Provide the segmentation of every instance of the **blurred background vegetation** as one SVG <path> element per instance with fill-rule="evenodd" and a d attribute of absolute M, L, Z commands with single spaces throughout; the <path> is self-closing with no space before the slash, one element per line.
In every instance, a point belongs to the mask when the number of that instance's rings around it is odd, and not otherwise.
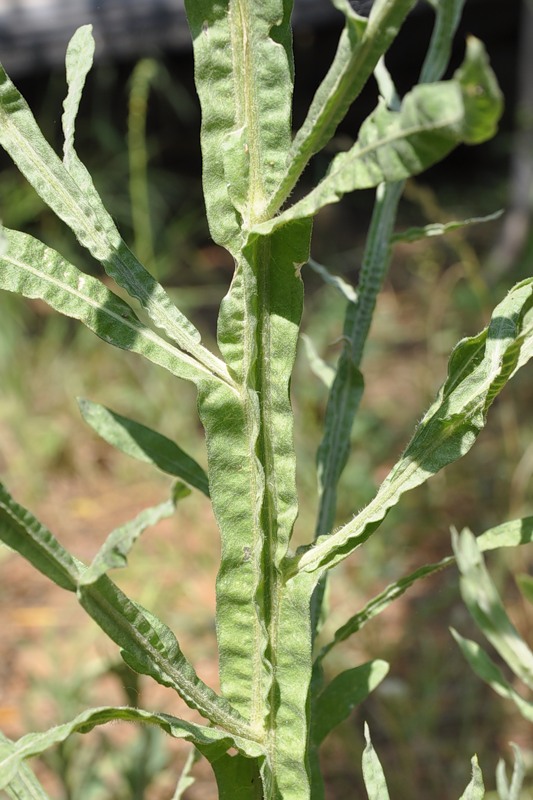
<path fill-rule="evenodd" d="M 420 243 L 397 245 L 389 278 L 380 299 L 363 368 L 367 391 L 353 431 L 353 450 L 339 493 L 339 522 L 366 503 L 396 459 L 445 375 L 447 356 L 458 339 L 480 329 L 506 288 L 532 272 L 533 242 L 527 228 L 511 257 L 505 231 L 515 199 L 510 187 L 517 121 L 527 130 L 527 116 L 519 118 L 518 45 L 526 14 L 517 0 L 500 13 L 497 3 L 470 2 L 453 59 L 459 60 L 465 31 L 485 38 L 508 103 L 499 138 L 478 149 L 463 148 L 442 165 L 408 184 L 397 228 L 507 211 L 503 219 Z M 206 464 L 193 390 L 132 355 L 113 350 L 73 322 L 52 314 L 44 304 L 0 293 L 0 474 L 17 498 L 32 509 L 80 559 L 89 559 L 110 530 L 165 494 L 168 480 L 110 450 L 82 422 L 74 398 L 88 397 L 165 433 Z M 472 674 L 447 630 L 450 625 L 477 638 L 459 595 L 457 572 L 450 569 L 414 589 L 352 640 L 337 649 L 327 665 L 332 673 L 374 657 L 389 659 L 392 670 L 381 688 L 325 743 L 324 766 L 330 800 L 364 795 L 359 768 L 365 718 L 386 771 L 392 800 L 458 798 L 468 781 L 470 756 L 476 751 L 490 789 L 498 756 L 510 757 L 509 740 L 520 744 L 530 771 L 533 767 L 532 729 Z M 199 114 L 189 52 L 152 58 L 99 61 L 90 76 L 78 124 L 78 150 L 125 238 L 212 343 L 215 335 L 216 309 L 232 277 L 229 256 L 209 241 L 200 186 Z M 531 368 L 522 371 L 493 407 L 485 433 L 469 455 L 405 498 L 359 555 L 335 571 L 326 636 L 384 586 L 418 566 L 450 553 L 450 526 L 470 526 L 476 534 L 506 519 L 533 513 L 533 385 Z M 175 713 L 187 714 L 169 690 L 151 687 L 119 666 L 117 653 L 73 605 L 12 554 L 0 550 L 0 597 L 4 626 L 0 642 L 0 726 L 11 737 L 68 718 L 88 703 L 141 702 Z M 117 582 L 174 627 L 202 677 L 216 685 L 213 584 L 220 545 L 208 504 L 194 495 L 181 505 L 176 519 L 146 533 Z M 170 799 L 187 750 L 152 733 L 115 729 L 74 738 L 50 755 L 39 769 L 55 797 L 67 800 Z M 314 459 L 327 396 L 301 347 L 293 383 L 301 508 L 296 535 L 301 542 L 311 536 L 315 503 Z M 101 275 L 100 270 L 0 153 L 0 213 L 4 225 L 34 233 L 86 271 Z M 313 243 L 313 257 L 355 284 L 374 195 L 363 191 L 318 216 Z M 344 299 L 310 270 L 303 270 L 307 301 L 304 328 L 321 357 L 332 364 L 338 352 Z M 297 29 L 295 123 L 297 127 L 334 50 L 338 28 L 333 24 Z M 61 104 L 65 89 L 62 68 L 51 67 L 16 80 L 51 143 L 59 149 Z M 403 92 L 415 80 L 428 34 L 430 15 L 412 15 L 388 65 Z M 517 626 L 527 638 L 533 620 L 513 583 L 511 572 L 531 569 L 531 551 L 493 555 L 488 562 Z M 376 100 L 371 86 L 334 140 L 332 150 L 346 145 Z M 190 800 L 209 800 L 217 795 L 207 768 L 196 765 L 197 782 L 186 791 Z M 323 156 L 313 161 L 305 180 L 314 181 L 327 167 Z"/>

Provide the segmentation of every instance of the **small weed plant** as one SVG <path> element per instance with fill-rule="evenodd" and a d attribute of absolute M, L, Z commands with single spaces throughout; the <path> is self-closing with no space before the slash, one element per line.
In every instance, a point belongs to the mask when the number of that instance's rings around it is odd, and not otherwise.
<path fill-rule="evenodd" d="M 348 669 L 326 683 L 322 663 L 334 647 L 357 632 L 417 580 L 458 560 L 468 606 L 493 643 L 506 645 L 505 658 L 520 666 L 520 677 L 532 689 L 533 657 L 499 607 L 498 625 L 490 623 L 496 606 L 482 562 L 481 551 L 532 541 L 533 519 L 514 520 L 474 538 L 467 530 L 455 537 L 456 555 L 406 576 L 372 599 L 339 628 L 330 642 L 319 639 L 328 572 L 375 535 L 388 512 L 411 490 L 469 451 L 485 424 L 489 407 L 507 382 L 533 355 L 533 279 L 522 280 L 495 308 L 487 328 L 454 348 L 444 383 L 404 451 L 369 504 L 349 520 L 336 520 L 336 487 L 348 457 L 351 427 L 364 389 L 360 365 L 377 295 L 387 270 L 393 243 L 396 212 L 404 181 L 445 157 L 456 145 L 481 143 L 493 135 L 502 109 L 501 96 L 481 41 L 468 39 L 462 64 L 450 79 L 442 80 L 464 0 L 431 0 L 435 23 L 418 84 L 400 100 L 383 59 L 416 0 L 375 0 L 369 18 L 358 15 L 347 0 L 332 0 L 346 20 L 333 62 L 317 90 L 304 123 L 293 137 L 291 130 L 293 71 L 289 0 L 185 0 L 194 46 L 196 84 L 202 110 L 203 185 L 209 227 L 213 240 L 231 253 L 236 269 L 218 315 L 218 352 L 206 348 L 200 332 L 123 242 L 74 146 L 75 119 L 94 48 L 90 25 L 76 31 L 65 58 L 68 88 L 63 115 L 64 147 L 61 159 L 45 141 L 25 101 L 4 71 L 0 71 L 0 142 L 32 185 L 121 289 L 120 296 L 30 235 L 4 229 L 0 259 L 0 288 L 45 301 L 58 312 L 79 320 L 107 343 L 140 355 L 174 375 L 179 407 L 179 379 L 194 383 L 208 452 L 208 472 L 171 440 L 94 402 L 81 401 L 82 416 L 97 433 L 121 450 L 152 463 L 176 479 L 169 498 L 111 533 L 88 566 L 75 559 L 45 527 L 0 485 L 0 538 L 58 585 L 74 594 L 83 608 L 119 647 L 130 668 L 174 690 L 206 720 L 200 725 L 164 713 L 126 706 L 94 708 L 48 731 L 0 741 L 0 786 L 13 798 L 47 797 L 25 760 L 77 733 L 115 719 L 145 723 L 190 742 L 212 765 L 221 797 L 236 800 L 319 800 L 325 795 L 318 757 L 321 742 L 385 677 L 389 666 L 380 659 Z M 160 620 L 121 591 L 107 573 L 126 564 L 129 550 L 146 527 L 174 514 L 176 505 L 192 490 L 210 497 L 221 535 L 216 621 L 221 692 L 203 683 L 181 649 L 175 634 Z M 290 546 L 298 508 L 290 386 L 303 306 L 302 274 L 310 264 L 345 294 L 346 306 L 341 351 L 335 370 L 320 370 L 330 392 L 317 454 L 318 517 L 304 547 Z M 373 188 L 377 194 L 356 290 L 310 259 L 312 220 L 318 211 L 351 191 Z M 292 193 L 311 158 L 329 143 L 343 117 L 373 74 L 381 96 L 350 148 L 334 156 L 326 174 L 307 194 Z M 455 634 L 468 660 L 497 690 L 519 703 L 526 718 L 533 719 L 533 706 L 507 684 L 480 648 Z M 385 779 L 367 732 L 362 771 L 370 799 L 388 798 Z M 482 774 L 473 758 L 471 779 L 462 798 L 484 797 Z M 408 240 L 442 232 L 431 226 L 406 233 Z M 182 779 L 174 796 L 179 798 L 189 779 Z M 499 786 L 509 788 L 503 769 Z M 482 584 L 489 595 L 475 594 Z"/>

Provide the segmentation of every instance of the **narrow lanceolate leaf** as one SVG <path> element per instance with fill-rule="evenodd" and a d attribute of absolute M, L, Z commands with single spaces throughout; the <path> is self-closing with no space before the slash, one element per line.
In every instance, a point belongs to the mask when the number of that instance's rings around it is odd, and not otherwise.
<path fill-rule="evenodd" d="M 335 156 L 326 176 L 309 194 L 275 218 L 256 226 L 257 231 L 267 233 L 291 220 L 313 215 L 323 206 L 336 202 L 346 193 L 376 186 L 380 183 L 400 181 L 419 173 L 443 158 L 460 143 L 478 143 L 493 136 L 502 108 L 501 95 L 481 42 L 469 38 L 465 62 L 452 80 L 433 84 L 416 85 L 405 97 L 399 111 L 388 110 L 383 100 L 361 127 L 357 141 L 351 149 Z"/>
<path fill-rule="evenodd" d="M 415 0 L 378 0 L 374 3 L 368 20 L 356 14 L 347 0 L 336 0 L 335 6 L 346 15 L 346 24 L 340 39 L 336 55 L 326 76 L 319 87 L 310 107 L 306 120 L 295 136 L 287 162 L 287 170 L 269 205 L 269 214 L 275 214 L 291 192 L 311 157 L 325 146 L 332 137 L 338 125 L 372 74 L 380 58 L 390 46 Z"/>
<path fill-rule="evenodd" d="M 335 376 L 335 369 L 321 358 L 311 338 L 305 334 L 301 334 L 301 339 L 304 345 L 306 355 L 311 371 L 319 378 L 326 388 L 330 389 Z"/>
<path fill-rule="evenodd" d="M 112 569 L 124 568 L 127 564 L 127 558 L 131 549 L 141 534 L 149 527 L 174 514 L 178 497 L 173 492 L 173 497 L 165 502 L 143 510 L 133 519 L 111 532 L 88 568 L 84 572 L 79 581 L 79 585 L 86 586 L 95 582 L 103 575 Z M 182 483 L 185 494 L 190 493 Z"/>
<path fill-rule="evenodd" d="M 432 237 L 444 235 L 467 226 L 489 222 L 497 219 L 502 216 L 503 211 L 498 211 L 489 215 L 444 223 L 432 223 L 422 227 L 414 227 L 395 234 L 392 238 L 392 243 L 405 242 L 409 243 Z"/>
<path fill-rule="evenodd" d="M 365 732 L 366 746 L 363 754 L 362 761 L 363 777 L 369 800 L 389 800 L 389 794 L 383 769 L 371 741 L 368 725 L 365 723 L 364 734 Z"/>
<path fill-rule="evenodd" d="M 30 768 L 24 763 L 20 763 L 11 780 L 4 788 L 7 795 L 12 800 L 50 800 L 48 796 Z M 0 731 L 0 762 L 17 751 L 15 743 L 8 739 Z"/>
<path fill-rule="evenodd" d="M 170 344 L 141 322 L 127 303 L 105 287 L 102 282 L 82 272 L 68 262 L 55 251 L 27 234 L 4 229 L 4 235 L 7 247 L 0 256 L 0 289 L 18 293 L 31 299 L 38 298 L 43 300 L 60 313 L 79 320 L 103 340 L 117 347 L 137 353 L 168 370 L 176 376 L 196 382 L 200 379 L 209 377 L 212 373 L 193 358 Z"/>
<path fill-rule="evenodd" d="M 230 705 L 199 679 L 190 663 L 186 660 L 172 631 L 158 619 L 132 601 L 104 574 L 88 586 L 83 584 L 83 577 L 86 567 L 70 555 L 50 532 L 28 511 L 15 502 L 4 487 L 0 483 L 0 539 L 27 559 L 41 572 L 63 588 L 78 592 L 79 602 L 97 623 L 122 650 L 123 659 L 136 671 L 149 675 L 163 685 L 174 688 L 190 706 L 198 710 L 204 717 L 234 733 L 245 736 L 251 733 L 246 723 Z"/>
<path fill-rule="evenodd" d="M 86 399 L 79 399 L 78 402 L 83 419 L 108 443 L 122 452 L 137 459 L 153 465 L 164 472 L 179 478 L 209 496 L 209 487 L 208 478 L 202 467 L 176 444 L 164 436 L 137 422 L 112 411 L 104 406 Z"/>
<path fill-rule="evenodd" d="M 381 592 L 373 598 L 336 631 L 332 640 L 322 647 L 316 659 L 319 664 L 333 647 L 356 633 L 372 619 L 381 613 L 387 608 L 416 582 L 457 563 L 454 556 L 448 556 L 437 562 L 422 566 L 408 575 L 389 585 Z M 529 517 L 508 522 L 488 530 L 475 539 L 481 553 L 504 547 L 515 547 L 522 544 L 529 544 L 533 542 L 533 517 Z"/>
<path fill-rule="evenodd" d="M 519 365 L 525 364 L 524 351 L 531 357 L 533 353 L 531 345 L 533 338 L 533 280 L 529 279 L 516 285 L 494 311 L 490 325 L 478 336 L 463 340 L 453 351 L 448 368 L 448 377 L 437 398 L 420 423 L 406 451 L 384 481 L 373 501 L 351 521 L 330 536 L 321 537 L 314 546 L 304 550 L 287 566 L 290 574 L 298 570 L 328 569 L 354 551 L 379 525 L 389 509 L 396 505 L 402 494 L 424 482 L 443 467 L 464 455 L 472 446 L 485 424 L 489 407 Z"/>
<path fill-rule="evenodd" d="M 356 302 L 357 298 L 357 293 L 353 286 L 346 281 L 340 276 L 332 274 L 324 265 L 320 264 L 313 259 L 309 259 L 308 266 L 322 278 L 324 282 L 333 287 L 349 302 Z"/>
<path fill-rule="evenodd" d="M 175 306 L 164 290 L 138 261 L 121 239 L 112 219 L 104 207 L 87 173 L 75 156 L 71 140 L 73 120 L 75 113 L 75 88 L 67 103 L 67 130 L 69 137 L 66 147 L 66 162 L 72 170 L 72 174 L 45 140 L 28 106 L 0 65 L 0 143 L 41 197 L 60 218 L 71 228 L 79 240 L 129 294 L 140 302 L 154 323 L 182 348 L 192 354 L 212 371 L 224 373 L 223 365 L 200 344 L 200 334 L 192 324 Z"/>
<path fill-rule="evenodd" d="M 533 704 L 522 697 L 506 679 L 500 669 L 478 644 L 474 641 L 463 637 L 451 627 L 451 633 L 459 646 L 463 655 L 474 672 L 494 690 L 499 695 L 514 702 L 522 716 L 529 722 L 533 722 Z"/>
<path fill-rule="evenodd" d="M 248 752 L 251 757 L 258 757 L 262 755 L 261 747 L 216 729 L 188 722 L 167 714 L 150 712 L 130 707 L 103 707 L 84 711 L 70 722 L 59 725 L 45 732 L 28 734 L 17 741 L 9 751 L 5 752 L 0 744 L 0 788 L 5 788 L 17 773 L 24 759 L 43 753 L 52 746 L 64 741 L 74 732 L 87 733 L 96 726 L 112 722 L 125 721 L 157 726 L 171 736 L 191 741 L 209 761 L 216 761 L 230 748 L 235 747 L 241 752 Z"/>
<path fill-rule="evenodd" d="M 506 767 L 504 760 L 500 759 L 497 766 L 496 773 L 496 783 L 499 800 L 520 800 L 521 796 L 522 788 L 526 772 L 524 761 L 520 748 L 511 741 L 511 746 L 514 752 L 514 763 L 511 782 L 508 781 Z"/>
<path fill-rule="evenodd" d="M 266 658 L 268 631 L 277 602 L 280 564 L 286 553 L 297 510 L 291 407 L 289 397 L 289 382 L 295 355 L 302 304 L 302 287 L 299 270 L 309 255 L 310 224 L 306 221 L 290 226 L 272 237 L 254 237 L 244 249 L 229 293 L 222 304 L 219 322 L 219 345 L 233 378 L 240 388 L 241 394 L 238 398 L 221 384 L 200 387 L 199 406 L 207 437 L 211 497 L 222 535 L 222 554 L 217 586 L 217 629 L 223 692 L 239 710 L 262 725 L 271 681 L 270 668 Z"/>
<path fill-rule="evenodd" d="M 477 625 L 510 668 L 529 688 L 533 690 L 533 653 L 521 637 L 509 618 L 493 582 L 486 568 L 475 538 L 470 531 L 465 530 L 460 534 L 453 537 L 454 550 L 461 575 L 460 586 L 463 599 L 469 611 Z"/>
<path fill-rule="evenodd" d="M 382 682 L 389 670 L 389 666 L 386 661 L 376 660 L 342 672 L 336 676 L 325 688 L 314 702 L 313 707 L 311 738 L 314 744 L 319 745 L 335 727 L 348 718 L 354 709 Z"/>
<path fill-rule="evenodd" d="M 214 3 L 209 0 L 187 0 L 186 7 L 194 43 L 196 85 L 202 108 L 202 140 L 204 188 L 210 230 L 215 241 L 226 246 L 235 253 L 238 246 L 240 219 L 248 227 L 256 221 L 264 218 L 268 198 L 284 174 L 291 137 L 291 105 L 292 63 L 290 17 L 292 3 L 285 0 L 266 0 L 260 3 L 251 3 L 246 0 L 231 0 L 225 3 Z"/>
<path fill-rule="evenodd" d="M 69 591 L 75 591 L 80 572 L 77 563 L 55 538 L 31 513 L 14 501 L 4 485 L 0 483 L 0 539 L 7 545 L 19 553 L 35 567 L 59 586 Z"/>
<path fill-rule="evenodd" d="M 92 66 L 95 47 L 95 43 L 92 34 L 92 24 L 79 27 L 69 42 L 66 55 L 66 76 L 68 91 L 63 106 L 62 126 L 64 135 L 63 162 L 66 168 L 75 180 L 83 180 L 91 195 L 95 192 L 92 180 L 77 156 L 74 145 L 75 129 L 75 124 L 86 78 Z"/>
<path fill-rule="evenodd" d="M 479 766 L 477 757 L 475 756 L 471 760 L 472 768 L 472 775 L 471 780 L 466 788 L 464 793 L 461 796 L 460 800 L 482 800 L 485 796 L 485 789 L 481 770 Z"/>

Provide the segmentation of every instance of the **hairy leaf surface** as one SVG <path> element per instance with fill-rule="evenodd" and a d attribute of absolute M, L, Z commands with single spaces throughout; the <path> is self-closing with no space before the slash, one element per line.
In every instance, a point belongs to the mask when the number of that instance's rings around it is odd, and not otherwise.
<path fill-rule="evenodd" d="M 55 251 L 29 235 L 3 228 L 3 233 L 7 247 L 0 255 L 0 288 L 33 299 L 39 297 L 60 313 L 79 320 L 103 340 L 119 348 L 135 352 L 168 370 L 176 376 L 196 382 L 212 373 L 189 355 L 181 351 L 140 322 L 129 305 L 105 287 L 102 282 L 78 270 Z"/>
<path fill-rule="evenodd" d="M 210 230 L 215 241 L 226 246 L 234 253 L 239 249 L 241 219 L 247 227 L 264 217 L 268 198 L 284 173 L 291 139 L 291 105 L 292 63 L 290 17 L 292 6 L 290 0 L 266 0 L 260 3 L 252 3 L 247 0 L 230 0 L 226 3 L 214 3 L 209 0 L 187 0 L 186 7 L 194 43 L 196 85 L 202 108 L 202 142 L 204 191 Z"/>
<path fill-rule="evenodd" d="M 226 732 L 182 720 L 167 714 L 150 712 L 130 707 L 103 707 L 84 711 L 70 722 L 52 728 L 45 732 L 28 734 L 17 741 L 6 753 L 0 743 L 0 788 L 5 788 L 17 773 L 23 760 L 42 753 L 50 747 L 64 741 L 74 732 L 87 733 L 96 726 L 121 720 L 157 726 L 173 737 L 191 741 L 209 761 L 214 762 L 230 748 L 234 747 L 241 751 L 249 752 L 250 756 L 257 757 L 263 753 L 260 746 L 227 734 Z"/>
<path fill-rule="evenodd" d="M 233 379 L 240 386 L 241 396 L 237 397 L 220 384 L 200 388 L 199 407 L 207 437 L 211 497 L 222 535 L 222 558 L 217 584 L 217 632 L 219 641 L 221 680 L 224 693 L 241 712 L 263 724 L 272 675 L 265 657 L 268 645 L 268 627 L 274 621 L 272 608 L 276 606 L 280 564 L 286 553 L 297 510 L 291 407 L 289 397 L 289 382 L 295 355 L 302 304 L 302 287 L 299 270 L 309 255 L 310 224 L 306 221 L 289 226 L 272 237 L 252 237 L 237 265 L 230 291 L 222 303 L 219 321 L 219 345 Z"/>
<path fill-rule="evenodd" d="M 475 756 L 471 760 L 472 770 L 472 776 L 470 781 L 464 792 L 461 796 L 460 800 L 482 800 L 485 796 L 485 789 L 481 770 L 479 766 L 477 757 Z"/>
<path fill-rule="evenodd" d="M 149 675 L 163 685 L 174 688 L 188 704 L 208 719 L 240 735 L 250 732 L 245 722 L 229 704 L 199 679 L 190 663 L 186 660 L 173 633 L 164 623 L 132 601 L 105 575 L 98 577 L 92 584 L 83 584 L 83 577 L 86 567 L 70 555 L 50 532 L 28 511 L 14 501 L 5 488 L 0 483 L 0 539 L 27 559 L 41 572 L 63 588 L 78 593 L 79 602 L 87 612 L 121 649 L 124 660 L 136 671 Z"/>
<path fill-rule="evenodd" d="M 421 421 L 406 451 L 383 483 L 374 499 L 358 516 L 330 536 L 321 537 L 313 547 L 305 549 L 289 567 L 289 575 L 298 569 L 303 570 L 327 569 L 340 561 L 367 539 L 379 525 L 390 508 L 394 506 L 405 492 L 419 485 L 442 468 L 468 452 L 485 424 L 489 407 L 507 381 L 526 360 L 523 350 L 530 357 L 533 337 L 532 290 L 533 278 L 516 285 L 494 311 L 490 325 L 478 336 L 463 340 L 454 350 L 450 359 L 447 378 L 436 400 Z"/>
<path fill-rule="evenodd" d="M 338 125 L 372 74 L 379 59 L 390 46 L 415 0 L 375 0 L 369 19 L 359 16 L 352 8 L 347 0 L 336 0 L 334 4 L 345 15 L 346 23 L 340 38 L 336 55 L 312 102 L 305 121 L 295 137 L 287 160 L 287 170 L 269 205 L 269 213 L 274 214 L 288 197 L 311 157 L 325 146 L 332 137 Z"/>
<path fill-rule="evenodd" d="M 334 158 L 324 179 L 301 200 L 276 217 L 255 227 L 258 232 L 267 233 L 291 220 L 312 216 L 323 206 L 336 202 L 345 194 L 355 190 L 376 187 L 379 183 L 400 181 L 417 174 L 443 158 L 460 143 L 478 143 L 493 136 L 502 110 L 501 95 L 480 40 L 470 38 L 468 44 L 466 59 L 462 67 L 457 71 L 453 80 L 432 84 L 417 85 L 405 97 L 399 111 L 388 110 L 383 100 L 362 125 L 355 145 L 349 150 L 339 154 Z"/>
<path fill-rule="evenodd" d="M 161 328 L 181 347 L 215 368 L 218 361 L 199 344 L 201 335 L 192 324 L 175 306 L 164 290 L 138 261 L 122 240 L 111 217 L 105 209 L 86 170 L 81 168 L 73 150 L 73 122 L 76 110 L 76 91 L 71 73 L 72 94 L 67 98 L 66 125 L 68 136 L 66 143 L 66 164 L 76 165 L 72 175 L 44 138 L 28 106 L 0 65 L 0 143 L 41 197 L 50 207 L 73 231 L 79 240 L 127 292 L 141 303 L 154 323 Z M 82 63 L 78 63 L 75 69 L 84 71 Z M 87 26 L 84 30 L 87 36 L 90 32 Z"/>
<path fill-rule="evenodd" d="M 13 800 L 50 800 L 50 799 L 28 765 L 24 763 L 20 763 L 11 780 L 4 786 L 7 796 Z M 0 762 L 7 757 L 16 751 L 16 744 L 10 740 L 0 731 Z"/>

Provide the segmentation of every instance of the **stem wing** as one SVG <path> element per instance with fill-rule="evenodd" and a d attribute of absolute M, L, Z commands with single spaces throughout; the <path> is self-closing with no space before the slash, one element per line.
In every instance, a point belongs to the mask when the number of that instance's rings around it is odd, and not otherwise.
<path fill-rule="evenodd" d="M 119 348 L 135 352 L 168 370 L 176 376 L 196 382 L 211 375 L 210 371 L 171 344 L 140 322 L 129 305 L 105 287 L 102 282 L 78 270 L 55 251 L 29 235 L 3 228 L 3 235 L 6 246 L 0 254 L 0 288 L 33 299 L 39 297 L 60 313 L 79 320 L 103 340 Z"/>
<path fill-rule="evenodd" d="M 291 406 L 289 396 L 289 382 L 295 355 L 302 304 L 302 287 L 298 268 L 308 260 L 310 224 L 306 221 L 292 225 L 270 237 L 252 237 L 240 256 L 230 291 L 223 302 L 219 319 L 219 345 L 232 376 L 240 388 L 240 397 L 230 392 L 220 383 L 200 387 L 199 406 L 207 437 L 211 497 L 222 537 L 221 565 L 217 581 L 217 611 L 221 680 L 224 693 L 241 712 L 263 724 L 273 674 L 265 654 L 267 647 L 267 626 L 273 625 L 280 580 L 279 566 L 286 553 L 297 510 Z"/>
<path fill-rule="evenodd" d="M 130 707 L 103 707 L 84 711 L 70 722 L 62 724 L 41 733 L 33 733 L 22 737 L 6 752 L 0 743 L 0 788 L 4 788 L 13 780 L 25 759 L 42 753 L 50 747 L 66 740 L 74 732 L 87 733 L 96 726 L 110 722 L 125 721 L 157 726 L 171 736 L 191 741 L 209 761 L 214 762 L 224 754 L 228 749 L 233 747 L 255 758 L 263 754 L 260 746 L 222 731 L 182 720 L 167 714 L 150 712 Z"/>
<path fill-rule="evenodd" d="M 151 464 L 168 474 L 180 478 L 209 497 L 209 484 L 207 475 L 200 465 L 176 444 L 164 436 L 137 422 L 121 415 L 97 403 L 79 398 L 78 402 L 81 413 L 84 419 L 105 441 L 125 454 Z"/>

